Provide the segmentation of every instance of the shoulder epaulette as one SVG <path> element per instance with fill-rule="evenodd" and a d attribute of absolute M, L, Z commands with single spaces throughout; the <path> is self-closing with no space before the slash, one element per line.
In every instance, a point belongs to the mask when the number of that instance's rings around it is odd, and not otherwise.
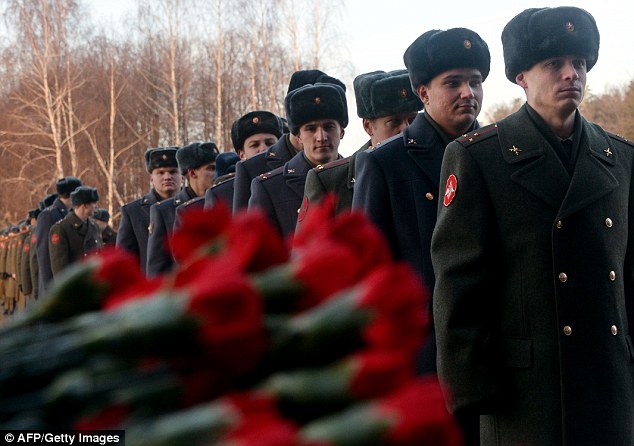
<path fill-rule="evenodd" d="M 204 200 L 204 196 L 198 196 L 200 197 L 196 197 L 192 198 L 189 200 L 182 203 L 181 206 L 186 207 L 196 202 L 202 200 L 200 199 Z"/>
<path fill-rule="evenodd" d="M 463 135 L 455 140 L 460 143 L 464 146 L 467 146 L 472 144 L 483 140 L 493 136 L 497 135 L 497 122 L 480 128 Z"/>
<path fill-rule="evenodd" d="M 609 132 L 606 132 L 610 138 L 615 139 L 626 144 L 634 147 L 634 141 L 631 141 L 629 140 L 625 137 L 624 136 Z"/>
<path fill-rule="evenodd" d="M 279 175 L 283 173 L 284 171 L 284 166 L 281 166 L 271 171 L 261 174 L 256 177 L 261 181 L 263 181 Z"/>
<path fill-rule="evenodd" d="M 339 159 L 327 163 L 325 164 L 321 164 L 312 169 L 316 171 L 317 172 L 324 171 L 335 167 L 348 164 L 350 161 L 351 157 L 347 157 Z"/>
<path fill-rule="evenodd" d="M 235 179 L 236 174 L 234 173 L 236 172 L 231 172 L 233 173 L 230 173 L 218 178 L 216 183 L 212 185 L 212 188 L 220 185 L 230 180 Z"/>
<path fill-rule="evenodd" d="M 375 151 L 384 147 L 393 141 L 397 140 L 401 140 L 403 137 L 403 133 L 398 134 L 390 137 L 377 143 L 376 145 L 368 147 L 366 150 L 367 152 L 371 152 Z"/>

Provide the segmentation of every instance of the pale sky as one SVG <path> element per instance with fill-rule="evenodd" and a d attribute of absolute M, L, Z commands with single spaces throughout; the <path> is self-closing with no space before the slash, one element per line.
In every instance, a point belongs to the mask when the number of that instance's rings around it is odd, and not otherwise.
<path fill-rule="evenodd" d="M 634 3 L 630 0 L 588 0 L 563 2 L 551 0 L 532 3 L 495 0 L 470 1 L 456 0 L 343 0 L 345 6 L 341 13 L 341 37 L 344 41 L 344 53 L 332 55 L 343 60 L 340 65 L 327 63 L 336 68 L 326 70 L 329 74 L 340 78 L 347 84 L 350 121 L 339 150 L 344 156 L 352 153 L 368 139 L 357 116 L 352 81 L 357 74 L 378 70 L 387 71 L 404 68 L 402 56 L 406 48 L 421 34 L 431 29 L 445 29 L 457 27 L 467 27 L 478 33 L 488 44 L 492 59 L 490 73 L 484 84 L 483 110 L 480 117 L 483 121 L 485 113 L 496 104 L 509 102 L 513 99 L 523 97 L 521 88 L 508 81 L 504 74 L 504 63 L 500 36 L 504 25 L 512 18 L 526 8 L 564 5 L 581 7 L 594 15 L 601 37 L 598 62 L 588 75 L 587 84 L 594 93 L 599 94 L 612 87 L 624 86 L 634 78 Z M 132 2 L 121 0 L 88 0 L 89 4 L 95 8 L 99 15 L 115 19 L 132 7 Z"/>

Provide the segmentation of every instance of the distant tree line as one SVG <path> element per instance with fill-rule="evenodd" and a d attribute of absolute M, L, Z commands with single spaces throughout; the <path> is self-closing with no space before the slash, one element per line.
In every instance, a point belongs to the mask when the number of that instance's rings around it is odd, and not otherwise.
<path fill-rule="evenodd" d="M 169 145 L 183 145 L 196 140 L 214 140 L 222 150 L 231 150 L 230 129 L 232 121 L 250 110 L 264 109 L 283 115 L 283 101 L 291 74 L 298 69 L 319 68 L 326 71 L 324 52 L 336 53 L 340 39 L 336 39 L 338 0 L 271 0 L 264 2 L 237 0 L 135 0 L 133 15 L 110 27 L 95 23 L 88 9 L 89 1 L 73 0 L 0 0 L 4 23 L 0 37 L 0 224 L 16 223 L 49 192 L 53 192 L 55 180 L 67 175 L 78 176 L 87 184 L 98 188 L 101 198 L 100 204 L 116 217 L 120 206 L 146 192 L 149 184 L 142 156 L 146 148 Z"/>

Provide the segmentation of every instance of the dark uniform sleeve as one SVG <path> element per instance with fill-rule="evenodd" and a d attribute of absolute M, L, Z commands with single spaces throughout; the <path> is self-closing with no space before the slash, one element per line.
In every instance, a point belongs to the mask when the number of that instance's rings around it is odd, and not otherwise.
<path fill-rule="evenodd" d="M 233 207 L 234 214 L 240 210 L 248 207 L 251 194 L 251 178 L 248 171 L 244 166 L 243 162 L 241 161 L 235 165 L 236 171 L 234 188 Z"/>
<path fill-rule="evenodd" d="M 356 179 L 352 204 L 352 209 L 359 209 L 365 212 L 370 219 L 385 235 L 395 255 L 398 255 L 398 246 L 396 234 L 396 230 L 393 219 L 393 212 L 390 204 L 392 200 L 389 194 L 388 186 L 380 164 L 376 157 L 372 155 L 372 152 L 362 152 L 357 155 L 355 168 L 356 174 Z"/>
<path fill-rule="evenodd" d="M 39 289 L 40 293 L 43 292 L 43 288 L 52 280 L 53 275 L 51 267 L 49 249 L 49 233 L 51 228 L 54 223 L 52 213 L 48 209 L 41 212 L 37 219 L 36 232 L 36 251 L 38 266 Z"/>
<path fill-rule="evenodd" d="M 20 283 L 22 291 L 25 295 L 31 295 L 33 290 L 31 278 L 30 263 L 31 238 L 31 232 L 28 232 L 24 240 L 22 248 L 22 254 L 20 258 Z"/>
<path fill-rule="evenodd" d="M 173 260 L 167 248 L 167 244 L 168 229 L 164 220 L 156 205 L 152 205 L 150 209 L 150 231 L 148 239 L 147 258 L 146 272 L 149 277 L 155 276 L 170 269 L 173 264 Z"/>
<path fill-rule="evenodd" d="M 125 249 L 125 250 L 134 254 L 140 259 L 140 249 L 133 227 L 129 213 L 126 206 L 121 206 L 121 219 L 116 239 L 116 246 Z"/>
<path fill-rule="evenodd" d="M 70 252 L 69 241 L 62 225 L 58 223 L 51 227 L 48 239 L 51 271 L 54 277 L 58 275 L 64 268 L 70 264 Z"/>
<path fill-rule="evenodd" d="M 440 175 L 441 194 L 438 207 L 438 218 L 432 238 L 431 253 L 436 279 L 433 297 L 433 313 L 438 351 L 438 375 L 451 392 L 450 407 L 452 411 L 466 410 L 487 414 L 498 397 L 500 372 L 493 362 L 491 315 L 495 313 L 495 294 L 490 285 L 498 271 L 490 271 L 488 259 L 496 245 L 486 229 L 495 227 L 495 218 L 485 199 L 491 191 L 480 174 L 480 168 L 465 148 L 457 142 L 452 142 L 446 149 Z M 450 175 L 454 175 L 456 187 L 447 188 L 446 184 Z M 448 203 L 442 202 L 446 194 Z"/>
<path fill-rule="evenodd" d="M 248 209 L 261 209 L 275 227 L 276 227 L 280 234 L 284 234 L 280 225 L 273 202 L 267 190 L 257 176 L 251 181 L 251 196 L 248 202 Z"/>

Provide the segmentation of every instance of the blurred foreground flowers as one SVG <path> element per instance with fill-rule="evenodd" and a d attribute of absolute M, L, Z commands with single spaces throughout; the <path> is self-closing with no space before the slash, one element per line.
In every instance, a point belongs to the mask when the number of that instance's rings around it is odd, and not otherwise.
<path fill-rule="evenodd" d="M 0 429 L 125 429 L 127 445 L 323 446 L 412 445 L 459 446 L 462 441 L 458 428 L 446 410 L 439 384 L 434 377 L 414 377 L 414 357 L 428 329 L 427 297 L 420 280 L 407 265 L 392 260 L 385 240 L 361 213 L 332 216 L 330 197 L 319 212 L 313 212 L 292 241 L 281 239 L 263 215 L 254 211 L 233 216 L 225 206 L 186 213 L 181 226 L 170 240 L 178 267 L 170 273 L 150 281 L 143 276 L 134 257 L 114 248 L 70 267 L 45 297 L 0 332 Z"/>

